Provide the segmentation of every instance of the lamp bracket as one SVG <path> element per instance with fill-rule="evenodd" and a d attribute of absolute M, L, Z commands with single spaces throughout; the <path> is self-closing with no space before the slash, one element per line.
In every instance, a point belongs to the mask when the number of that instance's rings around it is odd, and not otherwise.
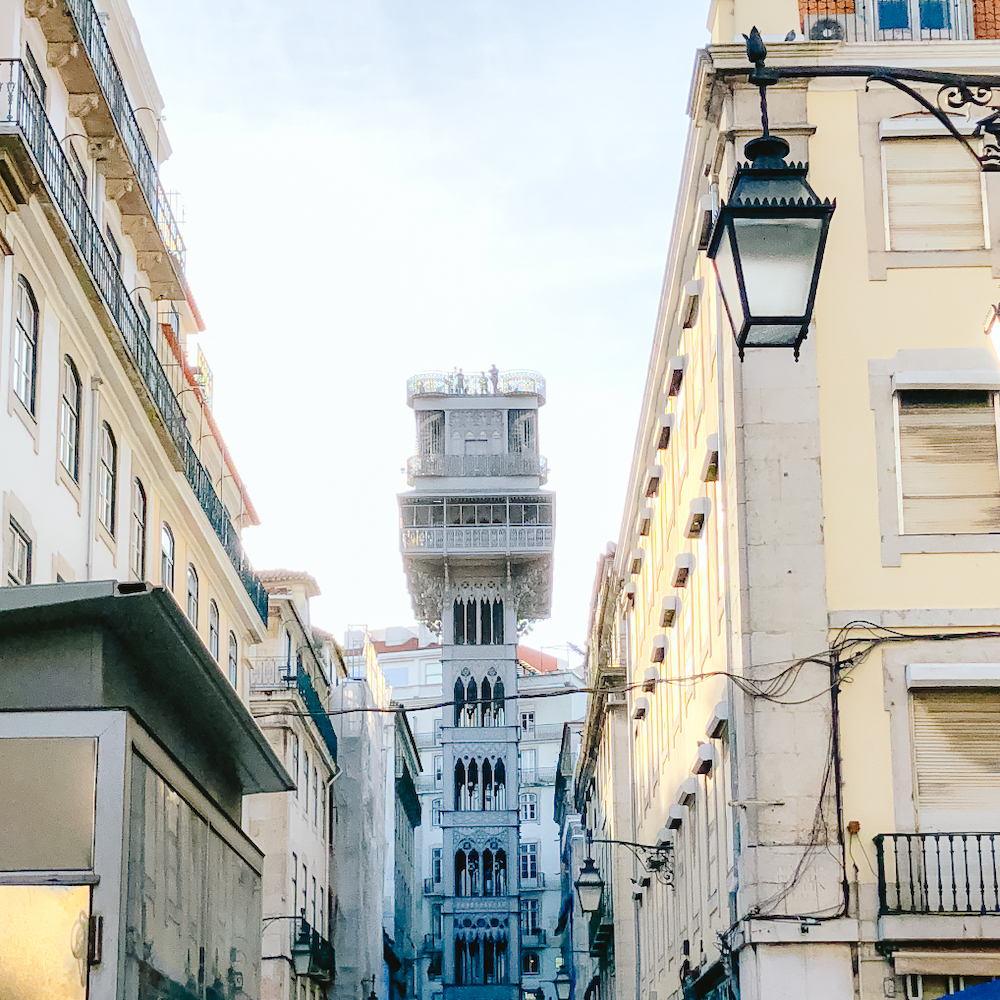
<path fill-rule="evenodd" d="M 647 872 L 655 876 L 661 884 L 674 886 L 674 856 L 672 843 L 667 843 L 656 845 L 649 845 L 628 841 L 593 838 L 590 842 L 624 846 L 628 848 Z"/>
<path fill-rule="evenodd" d="M 766 101 L 766 88 L 782 80 L 813 79 L 829 77 L 864 78 L 867 85 L 875 82 L 887 84 L 906 94 L 942 124 L 949 134 L 963 145 L 984 172 L 1000 172 L 1000 76 L 977 74 L 959 74 L 929 70 L 871 65 L 805 66 L 766 67 L 765 62 L 767 50 L 757 29 L 753 28 L 746 38 L 748 59 L 754 64 L 753 70 L 720 67 L 715 72 L 720 78 L 745 77 L 749 83 L 760 88 L 763 131 L 766 138 L 769 134 Z M 983 141 L 983 152 L 978 154 L 969 141 L 955 126 L 954 119 L 959 113 L 970 119 L 977 108 L 988 109 L 990 113 L 977 121 L 971 135 Z M 913 87 L 910 83 L 935 84 L 939 87 L 935 104 Z"/>

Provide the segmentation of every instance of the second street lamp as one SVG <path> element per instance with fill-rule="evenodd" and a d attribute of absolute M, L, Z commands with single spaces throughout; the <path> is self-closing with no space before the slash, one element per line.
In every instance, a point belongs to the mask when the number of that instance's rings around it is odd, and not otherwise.
<path fill-rule="evenodd" d="M 587 856 L 575 884 L 582 912 L 589 914 L 596 912 L 600 906 L 604 888 L 604 882 L 591 857 Z"/>

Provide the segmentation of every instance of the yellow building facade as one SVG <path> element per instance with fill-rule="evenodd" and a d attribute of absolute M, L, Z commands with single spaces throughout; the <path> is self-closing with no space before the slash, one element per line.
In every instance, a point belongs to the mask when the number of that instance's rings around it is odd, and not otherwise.
<path fill-rule="evenodd" d="M 993 3 L 893 0 L 721 0 L 708 13 L 713 43 L 696 57 L 682 180 L 621 531 L 616 548 L 600 562 L 591 621 L 590 686 L 609 692 L 592 696 L 574 790 L 594 839 L 671 845 L 671 870 L 651 871 L 624 845 L 593 844 L 605 887 L 600 909 L 587 919 L 600 974 L 574 996 L 665 998 L 825 996 L 931 1000 L 1000 975 L 1000 590 L 1000 483 L 996 410 L 1000 371 L 983 331 L 983 317 L 998 294 L 1000 184 L 918 99 L 862 71 L 877 66 L 989 75 L 1000 63 Z M 808 182 L 820 196 L 836 199 L 811 325 L 800 351 L 748 348 L 742 362 L 706 247 L 747 141 L 761 134 L 761 108 L 743 38 L 755 25 L 768 46 L 767 65 L 790 73 L 767 89 L 771 131 L 790 145 L 789 161 L 809 162 Z M 950 104 L 940 83 L 909 83 L 982 154 L 990 139 L 972 134 L 995 102 Z"/>

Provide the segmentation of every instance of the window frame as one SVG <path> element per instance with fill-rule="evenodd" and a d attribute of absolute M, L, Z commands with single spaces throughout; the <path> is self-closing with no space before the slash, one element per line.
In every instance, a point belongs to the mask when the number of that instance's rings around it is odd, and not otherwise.
<path fill-rule="evenodd" d="M 115 525 L 117 513 L 118 457 L 118 443 L 108 420 L 103 420 L 101 427 L 99 441 L 98 472 L 98 520 L 112 538 L 116 537 Z"/>
<path fill-rule="evenodd" d="M 521 881 L 537 880 L 540 867 L 540 843 L 536 841 L 521 842 L 518 846 L 518 859 L 519 877 Z M 534 874 L 529 873 L 533 866 Z"/>
<path fill-rule="evenodd" d="M 28 69 L 28 75 L 32 83 L 43 108 L 47 106 L 47 96 L 48 86 L 40 67 L 29 45 L 25 42 L 25 63 Z"/>
<path fill-rule="evenodd" d="M 235 689 L 238 685 L 238 641 L 234 632 L 235 631 L 229 630 L 228 657 L 228 674 L 230 682 Z"/>
<path fill-rule="evenodd" d="M 7 520 L 6 539 L 7 557 L 5 561 L 6 565 L 6 582 L 8 586 L 23 586 L 30 585 L 32 577 L 33 539 L 14 517 L 9 515 Z M 19 579 L 14 570 L 14 554 L 17 549 L 17 541 L 22 544 L 24 555 L 23 563 L 24 567 L 23 574 L 25 579 Z"/>
<path fill-rule="evenodd" d="M 209 624 L 209 650 L 214 659 L 219 663 L 220 655 L 220 646 L 221 624 L 218 606 L 214 599 L 210 599 L 209 606 L 208 620 Z"/>
<path fill-rule="evenodd" d="M 59 427 L 59 456 L 61 465 L 75 483 L 79 482 L 80 421 L 82 408 L 82 381 L 77 367 L 70 354 L 64 354 L 61 372 L 61 380 Z"/>
<path fill-rule="evenodd" d="M 144 580 L 146 572 L 148 515 L 148 496 L 140 478 L 136 475 L 133 479 L 132 500 L 132 534 L 131 539 L 132 549 L 130 563 L 130 568 L 137 580 Z"/>
<path fill-rule="evenodd" d="M 176 540 L 172 530 L 167 522 L 161 522 L 160 547 L 160 581 L 162 585 L 172 593 L 175 591 Z M 169 552 L 164 542 L 169 542 Z"/>
<path fill-rule="evenodd" d="M 19 274 L 14 306 L 15 316 L 15 335 L 12 383 L 15 396 L 27 412 L 34 418 L 36 414 L 37 388 L 37 369 L 40 323 L 40 312 L 38 302 L 30 283 L 23 274 Z"/>
<path fill-rule="evenodd" d="M 187 565 L 186 580 L 186 599 L 185 608 L 186 614 L 194 629 L 198 629 L 200 591 L 200 580 L 196 569 L 192 562 Z"/>

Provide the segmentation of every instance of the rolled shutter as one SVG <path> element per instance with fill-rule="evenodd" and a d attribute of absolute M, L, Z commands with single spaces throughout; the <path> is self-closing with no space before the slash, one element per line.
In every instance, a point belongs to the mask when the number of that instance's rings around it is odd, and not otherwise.
<path fill-rule="evenodd" d="M 917 805 L 922 812 L 945 810 L 996 810 L 1000 801 L 1000 691 L 969 690 L 957 691 L 912 691 L 915 771 Z"/>
<path fill-rule="evenodd" d="M 950 533 L 983 533 L 1000 531 L 1000 465 L 998 459 L 995 410 L 991 394 L 984 391 L 935 390 L 899 392 L 899 468 L 904 534 Z"/>
<path fill-rule="evenodd" d="M 890 250 L 941 250 L 982 249 L 986 245 L 982 193 L 981 173 L 967 149 L 950 137 L 923 137 L 919 138 L 888 138 L 881 141 L 885 168 Z"/>

